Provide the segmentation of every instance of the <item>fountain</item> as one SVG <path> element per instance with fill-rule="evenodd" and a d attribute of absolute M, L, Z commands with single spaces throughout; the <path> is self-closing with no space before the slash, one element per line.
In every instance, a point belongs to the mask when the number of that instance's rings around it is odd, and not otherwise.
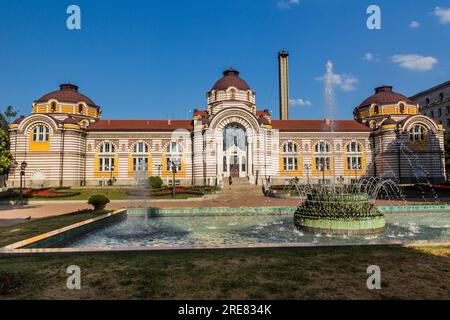
<path fill-rule="evenodd" d="M 306 194 L 306 198 L 298 207 L 294 215 L 294 222 L 297 228 L 302 231 L 314 233 L 339 234 L 349 235 L 364 234 L 371 234 L 383 232 L 385 224 L 384 216 L 376 207 L 373 200 L 368 192 L 359 191 L 357 185 L 335 187 L 337 186 L 321 186 Z M 375 188 L 373 192 L 378 193 L 379 189 Z"/>
<path fill-rule="evenodd" d="M 385 221 L 384 215 L 377 209 L 369 193 L 372 192 L 376 199 L 381 186 L 385 183 L 381 181 L 374 183 L 369 182 L 347 186 L 343 185 L 336 186 L 334 183 L 330 186 L 321 185 L 315 188 L 308 187 L 307 189 L 300 187 L 298 181 L 291 181 L 290 185 L 295 187 L 299 196 L 302 196 L 302 188 L 304 200 L 297 209 L 294 215 L 294 222 L 297 228 L 306 232 L 350 235 L 379 233 L 384 231 Z M 326 67 L 326 73 L 324 77 L 325 91 L 324 90 L 326 108 L 326 112 L 331 124 L 331 131 L 333 131 L 333 123 L 335 107 L 334 98 L 334 80 L 333 63 L 328 61 Z"/>

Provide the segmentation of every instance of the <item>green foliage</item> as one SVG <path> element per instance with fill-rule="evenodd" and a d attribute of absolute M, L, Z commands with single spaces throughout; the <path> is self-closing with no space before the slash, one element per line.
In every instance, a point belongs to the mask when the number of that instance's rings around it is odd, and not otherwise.
<path fill-rule="evenodd" d="M 7 173 L 12 164 L 12 156 L 9 150 L 9 136 L 5 130 L 1 129 L 0 130 L 0 175 L 3 175 Z"/>
<path fill-rule="evenodd" d="M 7 174 L 12 164 L 12 156 L 9 150 L 10 145 L 9 142 L 9 125 L 12 119 L 17 116 L 17 113 L 12 106 L 8 106 L 3 113 L 0 113 L 0 175 Z"/>
<path fill-rule="evenodd" d="M 109 198 L 104 195 L 93 195 L 89 198 L 88 203 L 88 204 L 92 205 L 96 209 L 103 209 L 106 204 L 110 203 L 110 202 Z"/>
<path fill-rule="evenodd" d="M 161 177 L 157 176 L 153 176 L 149 178 L 149 183 L 152 189 L 161 189 L 163 184 Z"/>

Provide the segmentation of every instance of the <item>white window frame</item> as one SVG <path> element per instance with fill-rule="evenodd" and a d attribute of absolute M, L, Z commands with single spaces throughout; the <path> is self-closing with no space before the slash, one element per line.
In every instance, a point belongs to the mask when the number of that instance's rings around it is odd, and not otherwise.
<path fill-rule="evenodd" d="M 33 142 L 48 142 L 49 140 L 50 131 L 48 127 L 44 125 L 37 125 L 33 130 Z"/>

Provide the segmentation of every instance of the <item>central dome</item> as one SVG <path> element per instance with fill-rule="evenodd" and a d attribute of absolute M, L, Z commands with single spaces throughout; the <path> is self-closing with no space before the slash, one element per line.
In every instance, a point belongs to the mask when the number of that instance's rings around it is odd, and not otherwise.
<path fill-rule="evenodd" d="M 251 90 L 249 86 L 246 81 L 245 81 L 239 77 L 239 71 L 236 70 L 232 68 L 228 69 L 223 72 L 223 77 L 217 81 L 212 89 L 217 91 L 221 90 L 225 90 L 229 88 L 230 87 L 234 87 L 238 89 L 239 90 Z"/>
<path fill-rule="evenodd" d="M 43 96 L 39 99 L 34 102 L 39 103 L 47 102 L 52 99 L 55 99 L 60 102 L 75 103 L 83 102 L 90 106 L 98 108 L 98 106 L 88 97 L 82 94 L 78 90 L 78 86 L 71 84 L 61 84 L 59 90 L 47 94 Z"/>

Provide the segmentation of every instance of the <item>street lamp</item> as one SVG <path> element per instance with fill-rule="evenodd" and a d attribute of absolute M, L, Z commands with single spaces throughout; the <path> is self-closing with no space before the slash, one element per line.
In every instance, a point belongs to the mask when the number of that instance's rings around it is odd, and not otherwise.
<path fill-rule="evenodd" d="M 25 175 L 25 170 L 27 166 L 27 162 L 26 161 L 22 161 L 20 165 L 20 203 L 23 203 L 23 190 Z"/>
<path fill-rule="evenodd" d="M 307 185 L 311 184 L 310 183 L 310 171 L 312 167 L 312 165 L 310 164 L 305 164 L 304 167 L 307 172 Z"/>
<path fill-rule="evenodd" d="M 171 161 L 172 167 L 173 178 L 172 183 L 172 197 L 175 198 L 176 192 L 175 178 L 176 176 L 177 171 L 177 167 L 174 161 Z"/>
<path fill-rule="evenodd" d="M 157 165 L 158 171 L 158 176 L 161 176 L 162 166 L 162 164 L 158 164 L 160 165 Z"/>
<path fill-rule="evenodd" d="M 109 185 L 112 186 L 113 184 L 113 173 L 115 169 L 115 167 L 113 164 L 110 168 L 110 178 Z"/>

